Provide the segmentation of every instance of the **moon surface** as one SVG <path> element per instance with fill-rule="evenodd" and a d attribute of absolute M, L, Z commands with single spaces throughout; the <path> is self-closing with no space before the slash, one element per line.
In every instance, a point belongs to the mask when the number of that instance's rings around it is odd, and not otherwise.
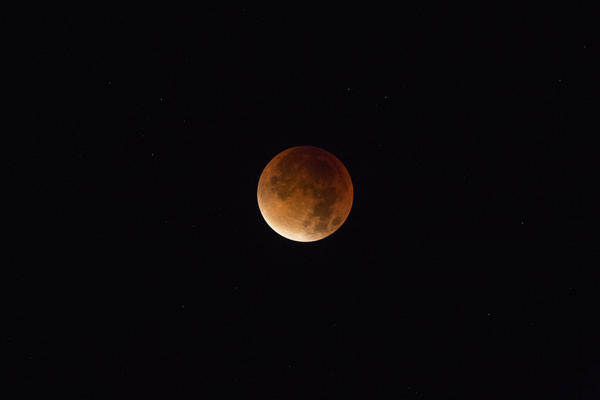
<path fill-rule="evenodd" d="M 350 212 L 353 201 L 353 187 L 349 173 L 341 161 L 328 151 L 314 146 L 297 146 L 285 150 L 276 155 L 265 167 L 259 179 L 257 191 L 258 206 L 265 221 L 275 232 L 288 239 L 301 242 L 310 242 L 322 239 L 332 234 L 344 223 Z"/>

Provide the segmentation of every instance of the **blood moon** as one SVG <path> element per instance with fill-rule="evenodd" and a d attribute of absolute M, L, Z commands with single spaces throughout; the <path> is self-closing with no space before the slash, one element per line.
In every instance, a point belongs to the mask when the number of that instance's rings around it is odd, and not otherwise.
<path fill-rule="evenodd" d="M 348 171 L 339 159 L 329 152 L 321 148 L 312 146 L 296 146 L 285 150 L 276 155 L 265 167 L 259 179 L 257 191 L 258 206 L 265 221 L 275 232 L 288 239 L 301 242 L 310 242 L 322 239 L 332 234 L 344 223 L 350 212 L 353 201 L 353 185 Z"/>

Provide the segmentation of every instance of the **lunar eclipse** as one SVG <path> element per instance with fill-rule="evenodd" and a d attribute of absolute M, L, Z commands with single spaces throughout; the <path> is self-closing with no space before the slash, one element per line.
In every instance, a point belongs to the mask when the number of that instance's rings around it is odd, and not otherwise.
<path fill-rule="evenodd" d="M 257 191 L 258 206 L 265 221 L 275 232 L 288 239 L 301 242 L 313 242 L 327 237 L 339 229 L 349 215 L 353 201 L 353 186 L 349 173 L 341 161 L 331 153 L 321 148 L 313 146 L 297 146 L 285 150 L 276 155 L 265 167 L 259 179 Z"/>

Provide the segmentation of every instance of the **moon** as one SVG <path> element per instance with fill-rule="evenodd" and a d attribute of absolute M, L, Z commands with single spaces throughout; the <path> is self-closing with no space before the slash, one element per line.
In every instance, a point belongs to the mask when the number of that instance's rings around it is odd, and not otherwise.
<path fill-rule="evenodd" d="M 290 240 L 301 242 L 311 242 L 323 239 L 338 230 L 347 219 L 353 203 L 353 186 L 349 173 L 341 161 L 331 153 L 321 148 L 313 146 L 295 146 L 287 149 L 279 153 L 267 164 L 259 178 L 257 193 L 258 206 L 265 221 L 276 233 Z"/>

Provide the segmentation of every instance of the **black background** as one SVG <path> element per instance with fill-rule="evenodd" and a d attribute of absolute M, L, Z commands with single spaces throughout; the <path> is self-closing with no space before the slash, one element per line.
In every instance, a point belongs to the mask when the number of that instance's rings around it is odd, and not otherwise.
<path fill-rule="evenodd" d="M 25 184 L 24 247 L 11 262 L 27 261 L 12 274 L 16 333 L 8 336 L 24 398 L 35 392 L 81 399 L 199 396 L 206 393 L 273 399 L 309 398 L 494 399 L 597 398 L 599 369 L 595 301 L 599 280 L 590 254 L 582 250 L 595 237 L 577 235 L 597 212 L 587 207 L 598 181 L 590 162 L 594 132 L 583 116 L 592 113 L 591 58 L 597 50 L 591 40 L 588 11 L 582 8 L 524 10 L 496 7 L 409 5 L 395 8 L 263 7 L 251 6 L 216 10 L 72 10 L 37 14 L 19 38 L 33 47 L 21 46 L 32 119 L 40 130 L 28 138 L 34 161 L 27 166 L 32 179 Z M 269 160 L 287 147 L 317 145 L 335 154 L 347 167 L 354 182 L 354 204 L 348 220 L 334 235 L 315 243 L 294 243 L 275 234 L 262 219 L 255 200 L 258 177 Z"/>

